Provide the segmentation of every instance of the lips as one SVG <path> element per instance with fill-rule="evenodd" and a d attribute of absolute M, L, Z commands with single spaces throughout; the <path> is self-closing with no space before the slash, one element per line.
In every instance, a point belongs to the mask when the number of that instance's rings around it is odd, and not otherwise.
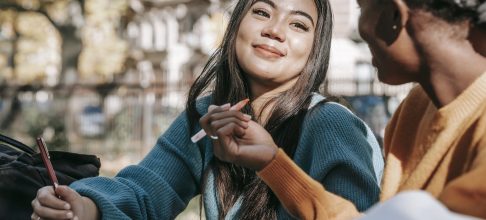
<path fill-rule="evenodd" d="M 252 46 L 259 51 L 268 55 L 278 57 L 282 57 L 286 55 L 286 53 L 272 46 L 271 46 L 264 44 L 256 44 Z"/>

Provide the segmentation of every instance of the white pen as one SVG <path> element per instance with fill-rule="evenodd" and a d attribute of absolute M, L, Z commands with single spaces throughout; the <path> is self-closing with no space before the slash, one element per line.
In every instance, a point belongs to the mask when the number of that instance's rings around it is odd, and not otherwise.
<path fill-rule="evenodd" d="M 205 133 L 204 129 L 199 130 L 196 134 L 191 137 L 191 141 L 194 143 L 198 142 L 200 140 L 204 137 L 206 136 L 206 131 Z M 248 97 L 247 99 L 245 99 L 232 106 L 231 106 L 229 110 L 233 110 L 238 111 L 242 109 L 249 101 Z M 212 137 L 213 139 L 217 139 L 217 137 Z"/>

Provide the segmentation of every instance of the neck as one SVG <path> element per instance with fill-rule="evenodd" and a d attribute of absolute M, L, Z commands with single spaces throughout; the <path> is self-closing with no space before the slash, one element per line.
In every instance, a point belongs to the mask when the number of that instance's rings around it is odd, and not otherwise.
<path fill-rule="evenodd" d="M 432 24 L 429 22 L 421 22 L 429 27 L 415 29 L 415 36 L 417 45 L 421 49 L 423 57 L 423 61 L 426 67 L 422 76 L 418 81 L 422 86 L 438 108 L 445 106 L 454 100 L 482 74 L 486 71 L 486 58 L 477 53 L 471 44 L 467 39 L 467 32 L 461 37 L 461 30 L 467 30 L 467 26 L 461 27 L 459 26 L 468 24 L 460 24 L 452 30 L 447 28 L 452 25 L 443 23 L 444 21 L 437 21 Z M 453 31 L 457 34 L 452 34 L 448 31 Z"/>
<path fill-rule="evenodd" d="M 277 86 L 273 86 L 263 85 L 254 81 L 250 81 L 252 94 L 251 101 L 252 99 L 251 105 L 256 117 L 260 123 L 264 124 L 268 119 L 273 108 L 275 103 L 275 99 L 280 94 L 288 90 L 294 86 L 298 78 L 295 78 Z"/>
<path fill-rule="evenodd" d="M 479 77 L 486 69 L 486 59 L 475 52 L 469 43 L 459 43 L 455 44 L 452 42 L 447 43 L 441 42 L 450 46 L 444 47 L 440 47 L 429 53 L 426 59 L 429 69 L 429 74 L 419 81 L 430 97 L 438 108 L 447 105 L 455 99 Z"/>

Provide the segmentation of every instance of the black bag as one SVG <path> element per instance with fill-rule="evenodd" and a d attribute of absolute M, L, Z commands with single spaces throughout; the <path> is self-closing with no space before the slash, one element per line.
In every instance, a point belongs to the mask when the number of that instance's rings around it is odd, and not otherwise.
<path fill-rule="evenodd" d="M 30 219 L 32 212 L 31 202 L 35 197 L 38 189 L 44 186 L 51 185 L 48 175 L 39 153 L 37 153 L 31 148 L 20 142 L 0 134 L 0 219 Z M 88 177 L 99 176 L 100 160 L 94 155 L 88 155 L 57 151 L 49 151 L 50 157 L 60 185 L 67 185 L 76 180 Z"/>

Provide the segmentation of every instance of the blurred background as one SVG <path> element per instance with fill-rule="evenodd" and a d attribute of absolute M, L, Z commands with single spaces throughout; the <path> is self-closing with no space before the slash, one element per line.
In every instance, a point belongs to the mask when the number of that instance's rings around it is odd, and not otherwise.
<path fill-rule="evenodd" d="M 123 167 L 137 162 L 151 149 L 157 138 L 183 109 L 189 86 L 201 71 L 205 63 L 220 41 L 235 0 L 0 0 L 0 132 L 33 146 L 36 136 L 43 135 L 50 150 L 65 150 L 98 155 L 102 159 L 101 176 L 112 176 Z M 383 131 L 387 121 L 399 103 L 410 90 L 412 85 L 390 86 L 380 83 L 371 64 L 371 54 L 357 32 L 357 20 L 360 12 L 354 0 L 330 0 L 334 13 L 334 29 L 330 69 L 327 82 L 322 87 L 322 92 L 342 97 L 349 103 L 356 114 L 369 124 L 379 139 L 383 138 Z M 178 219 L 199 219 L 198 202 L 193 202 Z"/>

